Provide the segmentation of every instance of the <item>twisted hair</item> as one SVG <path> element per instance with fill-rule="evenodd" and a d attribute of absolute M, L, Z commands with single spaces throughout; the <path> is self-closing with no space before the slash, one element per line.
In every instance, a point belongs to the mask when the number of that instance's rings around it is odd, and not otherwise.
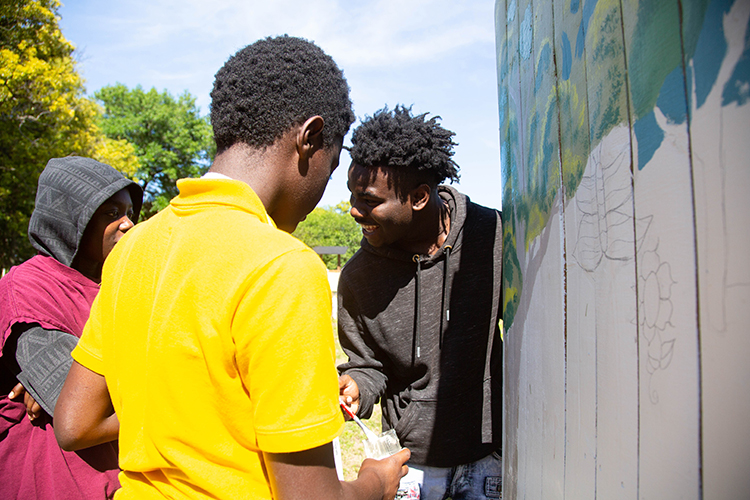
<path fill-rule="evenodd" d="M 285 35 L 263 39 L 245 47 L 232 56 L 216 74 L 211 96 L 212 101 L 210 114 L 218 153 L 239 142 L 260 149 L 271 145 L 294 125 L 299 125 L 312 116 L 319 115 L 324 118 L 323 141 L 325 147 L 330 147 L 336 138 L 345 136 L 354 120 L 348 85 L 341 71 L 331 57 L 310 41 Z"/>
<path fill-rule="evenodd" d="M 352 161 L 357 164 L 368 168 L 383 166 L 392 167 L 402 178 L 406 176 L 433 181 L 434 185 L 440 184 L 446 179 L 456 183 L 459 179 L 458 166 L 453 160 L 453 148 L 456 144 L 451 138 L 456 134 L 438 125 L 439 115 L 426 120 L 427 113 L 415 116 L 411 115 L 411 107 L 397 105 L 391 112 L 387 106 L 368 117 L 355 129 L 351 140 L 352 146 L 349 150 Z"/>

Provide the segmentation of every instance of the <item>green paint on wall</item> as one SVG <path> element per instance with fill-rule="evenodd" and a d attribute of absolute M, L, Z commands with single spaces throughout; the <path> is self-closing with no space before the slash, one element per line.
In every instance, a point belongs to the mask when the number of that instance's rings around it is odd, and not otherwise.
<path fill-rule="evenodd" d="M 641 0 L 638 5 L 637 24 L 632 38 L 631 51 L 628 62 L 632 100 L 636 118 L 644 116 L 653 110 L 665 78 L 676 68 L 682 64 L 681 31 L 684 36 L 685 49 L 688 61 L 692 56 L 696 47 L 709 0 L 693 0 L 681 2 L 683 24 L 682 31 L 680 25 L 680 14 L 677 0 Z"/>

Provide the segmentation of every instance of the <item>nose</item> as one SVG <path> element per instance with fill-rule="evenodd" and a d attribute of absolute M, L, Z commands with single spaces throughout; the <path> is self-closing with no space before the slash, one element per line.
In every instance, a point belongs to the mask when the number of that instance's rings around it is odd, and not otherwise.
<path fill-rule="evenodd" d="M 118 229 L 123 232 L 126 232 L 134 226 L 134 222 L 128 216 L 124 216 L 120 221 L 120 223 Z"/>
<path fill-rule="evenodd" d="M 355 200 L 351 205 L 350 211 L 350 215 L 354 218 L 360 218 L 364 217 L 364 215 L 360 209 L 359 210 L 358 204 Z"/>

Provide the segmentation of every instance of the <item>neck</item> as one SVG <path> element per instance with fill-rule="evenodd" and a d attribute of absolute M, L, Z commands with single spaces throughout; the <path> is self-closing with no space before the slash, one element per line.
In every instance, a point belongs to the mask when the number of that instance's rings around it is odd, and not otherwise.
<path fill-rule="evenodd" d="M 273 212 L 278 202 L 279 184 L 279 149 L 273 145 L 263 149 L 255 149 L 243 143 L 238 143 L 217 155 L 209 171 L 223 174 L 236 180 L 242 181 L 249 185 L 258 196 L 269 214 Z"/>
<path fill-rule="evenodd" d="M 88 278 L 96 283 L 100 283 L 101 281 L 102 263 L 79 259 L 76 255 L 70 267 L 76 270 Z"/>
<path fill-rule="evenodd" d="M 436 194 L 434 195 L 426 208 L 419 212 L 420 217 L 415 217 L 413 227 L 418 228 L 414 233 L 416 237 L 399 245 L 404 250 L 423 255 L 435 255 L 445 242 L 450 231 L 450 211 L 448 205 Z"/>

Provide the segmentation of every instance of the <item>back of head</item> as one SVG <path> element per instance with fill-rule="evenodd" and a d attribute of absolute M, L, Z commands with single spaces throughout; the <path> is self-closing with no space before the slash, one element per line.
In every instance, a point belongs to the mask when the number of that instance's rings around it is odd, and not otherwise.
<path fill-rule="evenodd" d="M 32 245 L 41 253 L 52 257 L 65 265 L 70 266 L 77 252 L 84 232 L 95 211 L 109 198 L 122 189 L 127 188 L 130 192 L 136 221 L 141 207 L 143 194 L 141 188 L 112 167 L 89 158 L 71 156 L 51 159 L 39 177 L 35 206 L 29 225 L 29 237 Z"/>
<path fill-rule="evenodd" d="M 292 127 L 315 115 L 321 115 L 325 121 L 324 146 L 331 146 L 336 138 L 345 136 L 354 118 L 347 82 L 332 58 L 311 42 L 295 37 L 281 36 L 260 40 L 242 49 L 229 59 L 216 75 L 211 97 L 211 120 L 219 153 L 240 142 L 259 149 L 270 146 Z"/>
<path fill-rule="evenodd" d="M 425 120 L 427 113 L 415 116 L 411 115 L 411 109 L 398 104 L 391 112 L 387 106 L 368 117 L 354 130 L 351 142 L 350 154 L 352 162 L 367 168 L 380 167 L 390 167 L 400 179 L 429 183 L 433 187 L 447 179 L 459 181 L 458 166 L 452 159 L 454 143 L 452 137 L 456 134 L 438 125 L 439 115 Z"/>

